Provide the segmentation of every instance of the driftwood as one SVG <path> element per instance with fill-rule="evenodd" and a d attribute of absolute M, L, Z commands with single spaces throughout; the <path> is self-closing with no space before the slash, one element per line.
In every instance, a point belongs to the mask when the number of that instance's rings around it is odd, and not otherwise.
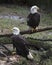
<path fill-rule="evenodd" d="M 44 28 L 35 30 L 32 32 L 32 30 L 25 30 L 20 32 L 21 35 L 26 34 L 31 34 L 39 32 L 47 31 L 48 30 L 52 30 L 52 27 L 48 27 Z M 12 36 L 12 33 L 8 33 L 6 34 L 2 33 L 1 32 L 0 37 L 8 37 Z"/>

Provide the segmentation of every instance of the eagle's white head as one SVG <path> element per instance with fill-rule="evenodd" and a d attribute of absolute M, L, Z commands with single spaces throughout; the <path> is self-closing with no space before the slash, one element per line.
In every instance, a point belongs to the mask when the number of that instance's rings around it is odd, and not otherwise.
<path fill-rule="evenodd" d="M 33 14 L 38 12 L 39 8 L 39 6 L 38 8 L 35 4 L 35 6 L 32 6 L 30 10 L 30 14 L 31 12 Z"/>
<path fill-rule="evenodd" d="M 20 33 L 20 29 L 16 27 L 13 27 L 12 32 L 14 35 L 19 35 Z"/>

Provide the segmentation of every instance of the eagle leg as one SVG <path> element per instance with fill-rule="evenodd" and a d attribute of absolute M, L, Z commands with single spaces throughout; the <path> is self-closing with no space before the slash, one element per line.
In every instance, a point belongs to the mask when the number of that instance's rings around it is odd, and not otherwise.
<path fill-rule="evenodd" d="M 33 27 L 35 28 L 31 28 L 32 32 L 37 30 L 37 32 L 39 28 L 37 27 Z"/>
<path fill-rule="evenodd" d="M 36 28 L 37 32 L 39 28 L 37 26 Z"/>
<path fill-rule="evenodd" d="M 13 51 L 12 54 L 13 55 L 15 55 L 17 53 Z"/>
<path fill-rule="evenodd" d="M 32 27 L 32 32 L 37 29 L 33 28 Z"/>

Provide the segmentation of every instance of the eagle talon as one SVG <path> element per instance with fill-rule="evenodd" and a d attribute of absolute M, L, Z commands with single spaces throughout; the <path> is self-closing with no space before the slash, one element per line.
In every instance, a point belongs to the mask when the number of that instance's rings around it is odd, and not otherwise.
<path fill-rule="evenodd" d="M 12 52 L 13 55 L 17 54 L 15 53 L 17 52 Z"/>
<path fill-rule="evenodd" d="M 37 32 L 39 28 L 37 26 L 36 28 Z"/>
<path fill-rule="evenodd" d="M 37 29 L 32 28 L 32 32 Z"/>

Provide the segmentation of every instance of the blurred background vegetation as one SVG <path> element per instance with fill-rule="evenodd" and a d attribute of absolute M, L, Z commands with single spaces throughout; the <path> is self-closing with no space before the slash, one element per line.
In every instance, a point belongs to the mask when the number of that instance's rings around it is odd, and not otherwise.
<path fill-rule="evenodd" d="M 9 4 L 13 4 L 24 5 L 28 6 L 37 5 L 40 7 L 42 7 L 44 9 L 52 9 L 52 0 L 0 0 L 0 4 L 4 4 L 2 3 Z"/>

